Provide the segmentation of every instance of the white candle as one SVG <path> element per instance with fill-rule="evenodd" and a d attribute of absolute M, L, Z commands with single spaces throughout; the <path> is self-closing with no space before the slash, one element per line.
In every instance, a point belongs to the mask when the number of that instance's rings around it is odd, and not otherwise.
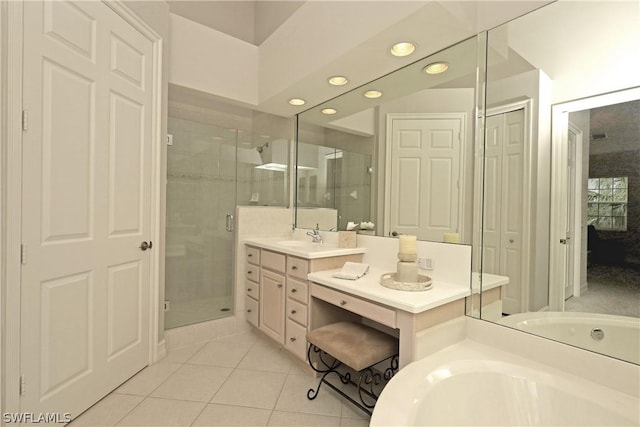
<path fill-rule="evenodd" d="M 414 235 L 399 235 L 399 253 L 407 255 L 413 255 L 417 253 L 416 242 L 418 238 Z"/>
<path fill-rule="evenodd" d="M 444 233 L 443 236 L 443 242 L 448 243 L 459 243 L 460 239 L 459 234 L 457 233 Z"/>

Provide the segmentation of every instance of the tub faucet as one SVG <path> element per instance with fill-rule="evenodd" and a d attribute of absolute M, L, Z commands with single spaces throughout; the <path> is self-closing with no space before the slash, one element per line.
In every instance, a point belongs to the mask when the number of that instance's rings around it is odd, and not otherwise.
<path fill-rule="evenodd" d="M 312 230 L 305 233 L 313 238 L 313 243 L 323 243 L 323 240 L 321 235 L 319 231 L 319 224 L 317 224 L 315 229 Z"/>

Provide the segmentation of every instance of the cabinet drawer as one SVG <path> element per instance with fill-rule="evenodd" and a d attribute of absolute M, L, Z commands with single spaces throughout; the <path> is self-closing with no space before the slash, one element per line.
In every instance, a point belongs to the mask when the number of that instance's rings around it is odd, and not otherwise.
<path fill-rule="evenodd" d="M 259 282 L 260 280 L 260 268 L 257 266 L 249 264 L 246 264 L 246 278 L 250 280 L 255 282 Z"/>
<path fill-rule="evenodd" d="M 308 260 L 291 256 L 288 256 L 287 263 L 287 275 L 305 280 L 306 281 L 309 270 L 309 264 Z"/>
<path fill-rule="evenodd" d="M 252 280 L 247 280 L 246 283 L 246 294 L 256 300 L 260 300 L 259 293 L 259 284 L 251 281 Z"/>
<path fill-rule="evenodd" d="M 299 302 L 304 304 L 308 304 L 308 282 L 304 282 L 297 280 L 293 279 L 289 277 L 287 280 L 287 296 Z"/>
<path fill-rule="evenodd" d="M 307 312 L 308 314 L 307 306 L 291 299 L 287 297 L 286 306 L 286 312 L 287 318 L 293 320 L 303 326 L 307 326 Z"/>
<path fill-rule="evenodd" d="M 263 268 L 269 269 L 273 271 L 284 273 L 285 271 L 285 264 L 286 258 L 284 254 L 274 252 L 266 250 L 261 250 L 261 264 Z"/>
<path fill-rule="evenodd" d="M 390 327 L 396 328 L 396 312 L 393 310 L 354 296 L 349 294 L 340 292 L 315 283 L 311 283 L 311 296 L 317 298 L 321 299 L 332 304 Z"/>
<path fill-rule="evenodd" d="M 291 320 L 287 320 L 286 331 L 285 348 L 304 361 L 306 360 L 307 352 L 306 327 L 301 326 Z"/>
<path fill-rule="evenodd" d="M 255 247 L 247 246 L 246 247 L 246 258 L 247 262 L 255 265 L 259 265 L 260 263 L 260 249 Z"/>
<path fill-rule="evenodd" d="M 246 318 L 248 322 L 256 327 L 259 327 L 259 302 L 250 297 L 246 295 L 245 300 L 245 312 Z"/>

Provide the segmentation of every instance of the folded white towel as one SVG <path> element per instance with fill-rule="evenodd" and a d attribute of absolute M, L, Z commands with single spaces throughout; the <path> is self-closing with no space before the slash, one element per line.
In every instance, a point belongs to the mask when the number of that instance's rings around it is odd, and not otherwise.
<path fill-rule="evenodd" d="M 369 265 L 367 264 L 351 262 L 346 262 L 340 272 L 334 273 L 333 272 L 332 277 L 343 279 L 352 280 L 356 280 L 363 276 L 367 273 L 369 269 Z"/>

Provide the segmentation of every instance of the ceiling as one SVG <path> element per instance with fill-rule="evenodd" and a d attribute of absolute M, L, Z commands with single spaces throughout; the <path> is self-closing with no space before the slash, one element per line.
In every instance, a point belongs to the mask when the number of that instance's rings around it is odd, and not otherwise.
<path fill-rule="evenodd" d="M 255 103 L 237 100 L 225 94 L 206 92 L 205 96 L 263 112 L 289 117 L 353 89 L 467 38 L 547 4 L 550 0 L 489 1 L 425 0 L 402 1 L 396 0 L 369 1 L 323 0 L 297 1 L 210 1 L 172 0 L 168 2 L 171 12 L 257 47 L 258 65 L 256 69 L 258 91 Z M 389 54 L 388 49 L 393 43 L 409 39 L 417 45 L 416 53 L 408 57 L 398 58 Z M 340 88 L 327 85 L 327 77 L 338 74 L 349 77 L 349 84 Z M 303 98 L 308 102 L 303 107 L 293 107 L 286 102 L 291 98 Z"/>
<path fill-rule="evenodd" d="M 237 1 L 172 0 L 167 2 L 171 12 L 236 38 L 258 46 L 265 40 L 305 2 L 301 1 Z"/>

